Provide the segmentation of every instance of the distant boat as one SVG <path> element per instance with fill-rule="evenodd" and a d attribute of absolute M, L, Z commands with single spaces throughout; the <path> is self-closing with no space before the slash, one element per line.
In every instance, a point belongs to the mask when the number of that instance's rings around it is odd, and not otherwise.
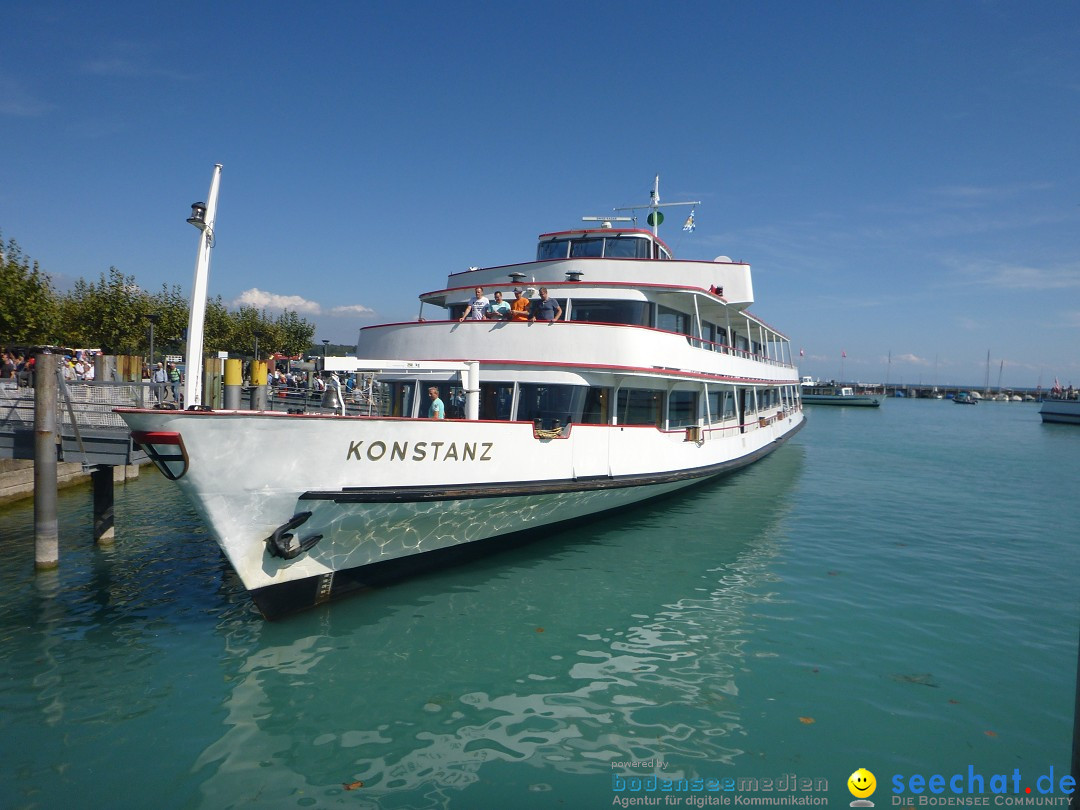
<path fill-rule="evenodd" d="M 1041 418 L 1044 423 L 1059 423 L 1080 425 L 1080 399 L 1049 398 L 1044 400 L 1040 409 Z"/>
<path fill-rule="evenodd" d="M 880 407 L 884 398 L 884 391 L 862 389 L 857 391 L 854 387 L 830 383 L 826 384 L 817 383 L 808 378 L 803 378 L 801 385 L 801 399 L 804 404 L 835 405 L 869 407 Z"/>
<path fill-rule="evenodd" d="M 956 404 L 970 404 L 974 405 L 978 403 L 978 398 L 974 396 L 971 392 L 961 391 L 956 394 L 953 398 L 953 402 Z"/>

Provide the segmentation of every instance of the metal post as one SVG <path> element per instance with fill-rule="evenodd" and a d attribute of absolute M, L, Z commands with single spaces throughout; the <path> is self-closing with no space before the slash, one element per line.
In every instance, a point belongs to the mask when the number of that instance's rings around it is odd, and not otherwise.
<path fill-rule="evenodd" d="M 35 535 L 35 569 L 40 571 L 55 569 L 59 563 L 57 505 L 57 443 L 58 433 L 57 410 L 58 372 L 57 357 L 47 349 L 43 349 L 36 355 L 34 379 L 35 392 L 34 431 L 34 513 Z"/>
<path fill-rule="evenodd" d="M 114 519 L 114 467 L 110 465 L 102 465 L 94 468 L 91 473 L 93 505 L 93 533 L 95 542 L 101 545 L 111 545 L 115 540 Z"/>
<path fill-rule="evenodd" d="M 468 368 L 462 374 L 463 387 L 466 395 L 466 419 L 476 421 L 479 417 L 480 395 L 480 384 L 479 363 L 475 361 L 467 361 Z"/>
<path fill-rule="evenodd" d="M 241 406 L 242 378 L 242 359 L 227 359 L 225 363 L 224 384 L 224 408 L 228 410 L 239 410 Z"/>
<path fill-rule="evenodd" d="M 186 371 L 184 383 L 183 400 L 187 406 L 201 403 L 204 328 L 210 254 L 215 242 L 214 230 L 222 164 L 215 164 L 205 210 L 205 220 L 191 222 L 200 229 L 199 244 L 191 302 L 186 353 Z"/>

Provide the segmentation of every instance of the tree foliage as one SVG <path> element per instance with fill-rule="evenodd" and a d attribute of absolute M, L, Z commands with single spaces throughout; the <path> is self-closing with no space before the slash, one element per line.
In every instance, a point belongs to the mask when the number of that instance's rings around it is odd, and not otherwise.
<path fill-rule="evenodd" d="M 103 272 L 97 284 L 79 279 L 69 294 L 64 297 L 62 307 L 63 321 L 75 346 L 100 348 L 106 354 L 137 354 L 144 342 L 139 336 L 146 330 L 151 309 L 151 297 L 137 286 L 134 276 L 127 276 L 111 266 L 107 277 Z"/>
<path fill-rule="evenodd" d="M 15 241 L 11 239 L 5 247 L 0 237 L 0 342 L 15 344 L 58 343 L 57 327 L 59 320 L 58 299 L 49 276 L 40 270 L 38 263 L 25 256 Z"/>
<path fill-rule="evenodd" d="M 42 343 L 100 349 L 109 354 L 149 355 L 150 323 L 154 324 L 154 355 L 184 354 L 190 313 L 188 301 L 179 286 L 164 286 L 154 295 L 138 286 L 136 279 L 112 267 L 95 282 L 79 279 L 68 293 L 59 294 L 52 288 L 50 278 L 11 241 L 0 253 L 0 343 Z M 254 356 L 257 337 L 260 357 L 277 351 L 295 357 L 308 349 L 316 327 L 288 309 L 273 318 L 266 312 L 246 305 L 231 313 L 219 297 L 207 301 L 204 326 L 204 349 L 207 353 L 223 351 L 240 356 Z"/>

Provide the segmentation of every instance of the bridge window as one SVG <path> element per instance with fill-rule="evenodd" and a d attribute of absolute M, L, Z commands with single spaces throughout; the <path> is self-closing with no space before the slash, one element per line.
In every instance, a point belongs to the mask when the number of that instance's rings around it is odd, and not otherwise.
<path fill-rule="evenodd" d="M 607 237 L 605 243 L 604 256 L 610 258 L 632 258 L 645 259 L 649 258 L 649 240 L 636 237 Z"/>
<path fill-rule="evenodd" d="M 592 238 L 590 239 L 575 239 L 571 241 L 570 254 L 571 257 L 600 257 L 603 255 L 604 241 L 602 238 Z"/>
<path fill-rule="evenodd" d="M 537 260 L 588 257 L 651 259 L 652 242 L 644 236 L 619 235 L 601 237 L 593 235 L 573 238 L 549 239 L 538 243 Z M 664 250 L 662 255 L 657 258 L 671 258 Z"/>

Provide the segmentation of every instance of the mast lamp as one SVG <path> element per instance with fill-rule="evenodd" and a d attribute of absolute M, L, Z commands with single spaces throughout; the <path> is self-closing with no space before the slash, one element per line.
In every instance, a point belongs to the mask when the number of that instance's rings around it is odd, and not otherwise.
<path fill-rule="evenodd" d="M 187 219 L 188 223 L 203 231 L 206 229 L 206 217 L 207 205 L 203 202 L 196 202 L 191 205 L 192 212 L 191 216 Z"/>

